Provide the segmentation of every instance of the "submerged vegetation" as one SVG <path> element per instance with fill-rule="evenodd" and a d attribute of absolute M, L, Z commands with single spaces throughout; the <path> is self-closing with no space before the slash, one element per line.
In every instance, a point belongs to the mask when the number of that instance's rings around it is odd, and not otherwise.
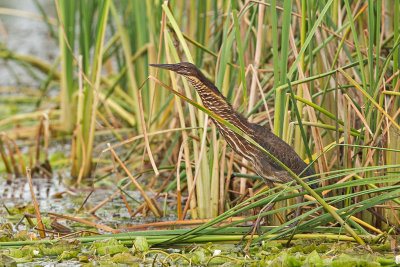
<path fill-rule="evenodd" d="M 48 28 L 48 35 L 58 46 L 58 56 L 49 62 L 32 55 L 20 54 L 4 42 L 0 42 L 0 59 L 13 74 L 13 67 L 21 69 L 38 84 L 38 88 L 19 83 L 18 75 L 10 75 L 7 87 L 0 84 L 2 98 L 0 114 L 0 171 L 9 184 L 27 176 L 34 207 L 24 215 L 25 221 L 35 227 L 41 239 L 35 237 L 33 243 L 15 242 L 15 213 L 5 206 L 0 210 L 1 220 L 0 249 L 24 246 L 31 252 L 49 250 L 50 238 L 75 231 L 55 224 L 60 219 L 85 225 L 84 235 L 108 232 L 101 239 L 113 237 L 110 247 L 124 245 L 121 250 L 132 264 L 146 260 L 142 250 L 133 245 L 138 239 L 155 248 L 208 242 L 237 244 L 255 220 L 268 226 L 247 235 L 241 244 L 251 259 L 230 248 L 219 249 L 210 244 L 154 253 L 151 261 L 161 264 L 190 262 L 196 264 L 218 263 L 291 265 L 312 264 L 319 266 L 355 261 L 351 266 L 362 265 L 367 258 L 378 264 L 394 264 L 394 258 L 383 255 L 349 259 L 358 245 L 372 245 L 371 253 L 378 247 L 387 252 L 395 253 L 400 229 L 400 118 L 400 54 L 400 0 L 374 1 L 327 0 L 323 1 L 202 1 L 56 0 L 51 2 L 53 13 L 49 14 L 38 1 L 33 1 L 41 14 L 40 19 Z M 253 167 L 229 148 L 210 119 L 214 118 L 252 142 L 241 130 L 216 116 L 201 105 L 200 98 L 186 80 L 173 73 L 147 67 L 152 63 L 174 63 L 186 61 L 193 63 L 213 82 L 239 113 L 269 129 L 293 147 L 298 154 L 315 169 L 320 187 L 314 190 L 299 182 L 268 188 L 256 174 Z M 35 179 L 58 176 L 68 190 L 54 194 L 59 198 L 72 192 L 84 192 L 77 209 L 58 214 L 41 211 L 35 198 Z M 121 236 L 120 232 L 136 229 L 93 222 L 92 216 L 112 199 L 121 199 L 125 211 L 132 217 L 149 217 L 157 221 L 142 227 L 149 229 L 168 227 L 168 231 L 144 232 L 148 239 L 137 238 L 142 232 Z M 66 255 L 64 259 L 101 255 L 93 237 L 83 236 L 68 244 L 76 249 L 86 241 L 89 253 Z M 313 248 L 297 254 L 298 236 L 304 236 Z M 17 10 L 0 8 L 0 16 L 29 16 Z M 91 191 L 103 193 L 101 201 L 91 202 Z M 329 249 L 319 249 L 327 239 L 337 243 Z M 295 217 L 294 212 L 297 206 L 303 206 L 303 214 Z M 352 242 L 346 252 L 339 242 Z M 294 201 L 297 196 L 304 196 L 304 203 Z M 223 250 L 222 256 L 215 255 L 216 250 Z M 51 225 L 42 222 L 51 217 Z M 333 258 L 336 252 L 346 254 Z M 108 260 L 114 256 L 107 250 Z M 283 249 L 282 244 L 294 246 Z"/>

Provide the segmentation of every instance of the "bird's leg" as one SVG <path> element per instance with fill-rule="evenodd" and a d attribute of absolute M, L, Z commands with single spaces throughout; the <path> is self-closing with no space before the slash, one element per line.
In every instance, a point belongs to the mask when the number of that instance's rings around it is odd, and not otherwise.
<path fill-rule="evenodd" d="M 259 215 L 256 220 L 254 224 L 252 225 L 247 233 L 245 233 L 241 239 L 238 244 L 239 245 L 242 243 L 246 236 L 248 236 L 250 233 L 252 238 L 253 234 L 257 231 L 257 233 L 260 237 L 262 235 L 260 227 L 261 223 L 262 216 Z M 266 212 L 270 211 L 274 206 L 275 204 L 275 202 L 273 202 L 264 207 L 260 212 L 260 214 Z M 272 182 L 268 180 L 264 179 L 264 181 L 269 189 L 273 188 L 274 186 L 273 182 Z M 246 249 L 250 244 L 252 239 L 251 237 L 248 243 L 247 242 Z"/>
<path fill-rule="evenodd" d="M 297 208 L 296 206 L 295 217 L 295 218 L 299 217 L 302 213 L 302 206 L 298 206 Z M 296 204 L 298 204 L 302 203 L 304 199 L 304 195 L 297 197 L 296 200 Z M 299 221 L 296 221 L 290 224 L 289 227 L 292 228 L 296 226 L 297 226 L 298 223 L 300 223 L 300 219 Z M 299 192 L 303 192 L 304 191 L 301 187 L 301 189 L 299 189 Z"/>
<path fill-rule="evenodd" d="M 302 206 L 298 206 L 296 209 L 295 216 L 297 217 L 301 215 L 302 213 Z M 300 196 L 296 198 L 296 204 L 299 204 L 303 202 L 304 198 L 304 196 Z M 303 191 L 302 189 L 300 192 Z"/>
<path fill-rule="evenodd" d="M 251 244 L 252 238 L 252 237 L 257 230 L 257 234 L 260 236 L 262 235 L 260 227 L 262 216 L 258 215 L 257 219 L 250 228 L 248 232 L 244 234 L 240 241 L 239 241 L 238 245 L 240 245 L 246 237 L 250 234 L 251 234 L 251 238 L 246 246 L 247 248 L 250 242 Z M 273 208 L 275 204 L 275 203 L 276 202 L 268 204 L 264 209 L 261 210 L 260 214 L 266 212 L 267 212 Z"/>

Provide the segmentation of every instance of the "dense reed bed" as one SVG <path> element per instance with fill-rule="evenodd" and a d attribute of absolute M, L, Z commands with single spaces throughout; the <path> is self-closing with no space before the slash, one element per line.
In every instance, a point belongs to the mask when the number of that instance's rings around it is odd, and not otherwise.
<path fill-rule="evenodd" d="M 3 43 L 0 48 L 0 57 L 4 60 L 19 62 L 26 70 L 26 75 L 40 76 L 41 87 L 28 89 L 41 92 L 24 104 L 37 105 L 32 112 L 11 114 L 0 119 L 0 150 L 4 172 L 22 175 L 26 166 L 34 167 L 45 163 L 56 169 L 66 168 L 75 187 L 84 186 L 89 182 L 94 188 L 107 180 L 115 184 L 129 207 L 126 188 L 140 189 L 146 207 L 158 218 L 164 213 L 156 202 L 171 200 L 177 220 L 212 218 L 207 223 L 162 242 L 181 242 L 209 232 L 203 232 L 232 217 L 245 216 L 226 225 L 217 227 L 218 231 L 267 216 L 269 225 L 279 226 L 267 230 L 253 240 L 276 239 L 292 233 L 311 232 L 321 226 L 331 227 L 340 226 L 359 243 L 365 243 L 359 236 L 394 231 L 398 233 L 399 220 L 400 120 L 399 79 L 400 9 L 399 0 L 381 1 L 291 1 L 164 1 L 92 0 L 78 1 L 54 0 L 54 18 L 42 13 L 42 21 L 47 24 L 59 46 L 59 57 L 52 62 L 44 62 L 32 55 L 15 54 Z M 237 110 L 251 121 L 264 125 L 289 144 L 315 169 L 320 186 L 316 191 L 298 191 L 305 185 L 277 185 L 276 189 L 266 188 L 250 164 L 231 151 L 211 121 L 216 115 L 203 107 L 195 91 L 186 81 L 173 73 L 149 68 L 149 63 L 174 63 L 190 61 L 200 68 Z M 48 147 L 61 138 L 71 144 L 71 151 L 66 151 L 69 160 L 48 162 Z M 293 218 L 293 211 L 299 205 L 293 199 L 306 194 L 303 215 Z M 24 143 L 30 145 L 35 162 L 18 150 Z M 274 209 L 263 213 L 263 207 L 277 201 Z M 8 103 L 18 103 L 22 98 L 9 98 Z M 243 135 L 235 126 L 222 122 L 228 127 Z M 286 228 L 294 222 L 302 222 L 295 228 Z M 43 109 L 49 102 L 54 103 L 50 109 Z M 56 99 L 49 91 L 57 92 Z"/>

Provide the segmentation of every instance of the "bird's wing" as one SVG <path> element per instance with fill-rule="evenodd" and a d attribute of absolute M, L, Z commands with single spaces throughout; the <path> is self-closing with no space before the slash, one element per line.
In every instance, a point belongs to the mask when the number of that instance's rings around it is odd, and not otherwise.
<path fill-rule="evenodd" d="M 291 146 L 275 135 L 270 131 L 264 127 L 257 124 L 253 124 L 254 134 L 254 140 L 270 153 L 280 160 L 284 164 L 291 169 L 297 174 L 301 173 L 307 166 L 307 165 L 298 155 Z M 277 170 L 282 170 L 281 166 L 277 164 L 271 159 L 271 167 Z M 263 153 L 262 151 L 259 152 Z"/>

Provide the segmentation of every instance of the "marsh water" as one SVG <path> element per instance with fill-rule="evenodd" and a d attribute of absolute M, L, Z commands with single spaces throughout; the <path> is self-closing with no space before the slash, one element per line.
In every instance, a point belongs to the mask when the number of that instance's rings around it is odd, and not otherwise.
<path fill-rule="evenodd" d="M 31 55 L 51 64 L 59 54 L 57 43 L 55 38 L 51 37 L 51 32 L 45 23 L 40 19 L 41 15 L 34 1 L 30 0 L 20 0 L 16 1 L 10 0 L 0 0 L 0 7 L 1 9 L 0 18 L 2 26 L 2 31 L 0 31 L 0 43 L 10 51 L 17 54 L 27 55 Z M 12 60 L 8 61 L 0 58 L 0 86 L 7 86 L 26 85 L 32 87 L 39 87 L 41 82 L 26 73 L 26 69 Z M 48 17 L 55 18 L 56 14 L 51 0 L 38 0 Z M 10 9 L 21 11 L 18 13 L 11 12 Z"/>

